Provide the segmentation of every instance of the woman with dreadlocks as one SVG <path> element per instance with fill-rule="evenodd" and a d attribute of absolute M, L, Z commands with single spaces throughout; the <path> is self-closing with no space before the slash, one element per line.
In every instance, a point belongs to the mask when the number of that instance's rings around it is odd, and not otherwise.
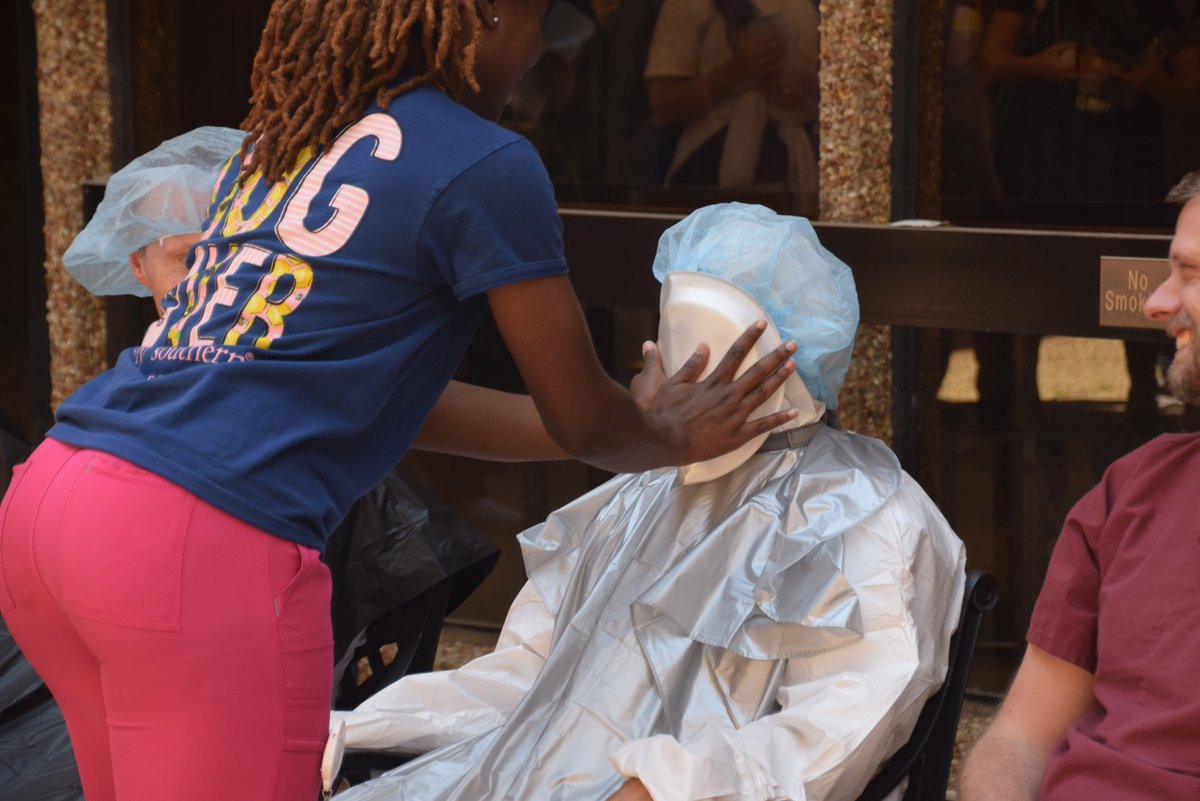
<path fill-rule="evenodd" d="M 790 343 L 734 377 L 762 327 L 752 326 L 703 382 L 706 351 L 665 381 L 651 346 L 637 399 L 602 373 L 567 277 L 557 212 L 546 173 L 528 142 L 494 124 L 519 77 L 538 57 L 546 0 L 276 0 L 254 66 L 247 143 L 219 178 L 203 237 L 190 254 L 188 278 L 165 297 L 163 324 L 63 404 L 46 442 L 19 468 L 0 509 L 0 614 L 63 708 L 88 800 L 312 799 L 328 722 L 332 652 L 328 612 L 329 574 L 318 558 L 326 537 L 352 501 L 381 478 L 413 442 L 435 402 L 440 404 L 420 444 L 465 453 L 491 452 L 514 433 L 503 407 L 462 388 L 440 399 L 488 305 L 530 391 L 546 430 L 568 453 L 617 472 L 697 462 L 727 451 L 795 416 L 790 411 L 747 422 L 747 416 L 791 374 Z"/>
<path fill-rule="evenodd" d="M 813 127 L 817 119 L 818 13 L 814 0 L 665 0 L 655 26 L 645 72 L 651 112 L 659 125 L 680 127 L 679 139 L 665 179 L 668 186 L 698 186 L 788 193 L 794 212 L 812 216 L 817 210 L 817 167 Z"/>

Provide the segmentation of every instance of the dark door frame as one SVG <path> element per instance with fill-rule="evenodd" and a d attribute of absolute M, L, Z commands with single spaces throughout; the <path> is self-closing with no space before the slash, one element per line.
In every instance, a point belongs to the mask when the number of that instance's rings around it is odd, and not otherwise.
<path fill-rule="evenodd" d="M 53 422 L 51 409 L 50 354 L 45 263 L 44 216 L 44 194 L 42 181 L 37 72 L 36 29 L 32 2 L 13 3 L 18 49 L 22 168 L 26 287 L 26 315 L 28 338 L 28 412 L 31 428 L 27 433 L 33 443 L 40 441 Z"/>

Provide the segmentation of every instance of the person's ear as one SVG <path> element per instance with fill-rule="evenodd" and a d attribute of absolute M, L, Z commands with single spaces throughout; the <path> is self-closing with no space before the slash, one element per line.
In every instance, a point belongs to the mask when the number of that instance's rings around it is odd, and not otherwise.
<path fill-rule="evenodd" d="M 481 24 L 486 28 L 494 30 L 498 27 L 500 20 L 497 0 L 474 0 Z"/>
<path fill-rule="evenodd" d="M 140 249 L 129 254 L 130 271 L 136 280 L 149 290 L 150 287 L 143 262 L 143 255 Z"/>

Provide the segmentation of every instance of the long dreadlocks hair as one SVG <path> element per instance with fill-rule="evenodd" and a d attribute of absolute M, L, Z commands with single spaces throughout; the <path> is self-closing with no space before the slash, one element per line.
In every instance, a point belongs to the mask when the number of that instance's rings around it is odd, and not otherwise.
<path fill-rule="evenodd" d="M 271 9 L 253 65 L 251 84 L 251 110 L 242 126 L 248 133 L 246 147 L 253 145 L 250 162 L 243 167 L 242 179 L 260 169 L 270 184 L 279 180 L 292 168 L 303 150 L 328 144 L 339 129 L 359 116 L 373 96 L 384 109 L 398 95 L 430 82 L 452 96 L 466 87 L 479 92 L 474 70 L 481 26 L 474 2 L 457 0 L 276 0 Z M 427 71 L 397 84 L 396 79 L 410 54 L 409 45 L 419 42 Z M 470 34 L 466 48 L 458 46 L 464 27 Z"/>

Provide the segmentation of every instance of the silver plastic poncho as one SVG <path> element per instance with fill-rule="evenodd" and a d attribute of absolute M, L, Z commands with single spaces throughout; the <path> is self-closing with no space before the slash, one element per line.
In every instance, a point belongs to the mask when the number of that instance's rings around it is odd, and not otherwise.
<path fill-rule="evenodd" d="M 924 702 L 944 678 L 949 638 L 957 622 L 963 579 L 963 548 L 931 501 L 899 467 L 890 450 L 873 440 L 819 426 L 807 446 L 758 454 L 720 480 L 684 486 L 674 468 L 616 477 L 521 535 L 529 581 L 511 609 L 496 651 L 454 671 L 406 677 L 333 723 L 345 722 L 349 749 L 432 753 L 339 796 L 344 801 L 606 800 L 629 777 L 639 777 L 657 801 L 708 799 L 854 799 L 888 755 L 907 739 Z"/>

